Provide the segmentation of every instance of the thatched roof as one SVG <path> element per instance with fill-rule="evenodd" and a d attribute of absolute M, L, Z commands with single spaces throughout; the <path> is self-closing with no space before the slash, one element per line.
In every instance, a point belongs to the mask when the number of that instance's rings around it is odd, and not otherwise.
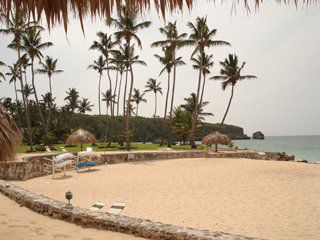
<path fill-rule="evenodd" d="M 18 148 L 20 144 L 20 132 L 14 120 L 8 112 L 6 112 L 2 104 L 0 102 L 0 161 L 4 161 L 13 160 Z"/>
<path fill-rule="evenodd" d="M 206 136 L 202 139 L 202 144 L 210 146 L 215 144 L 228 145 L 231 141 L 231 140 L 227 135 L 221 134 L 222 133 L 216 131 L 216 132 L 210 134 Z"/>
<path fill-rule="evenodd" d="M 69 136 L 66 141 L 67 144 L 76 144 L 81 143 L 79 144 L 90 143 L 96 143 L 96 140 L 93 134 L 87 131 L 82 129 L 78 129 Z"/>
<path fill-rule="evenodd" d="M 63 23 L 65 30 L 67 30 L 69 15 L 69 10 L 71 10 L 71 16 L 76 15 L 80 20 L 83 29 L 83 18 L 88 15 L 95 16 L 110 17 L 114 11 L 119 11 L 121 3 L 126 2 L 126 4 L 139 9 L 141 13 L 153 6 L 154 6 L 159 13 L 164 17 L 165 17 L 166 12 L 171 12 L 177 10 L 183 11 L 182 10 L 185 5 L 190 9 L 193 5 L 203 1 L 191 0 L 0 0 L 0 12 L 8 16 L 11 10 L 14 10 L 22 7 L 27 15 L 31 15 L 35 18 L 45 15 L 46 20 L 49 27 L 57 23 Z M 262 0 L 253 0 L 250 6 L 249 0 L 239 0 L 237 1 L 231 1 L 235 4 L 239 4 L 243 1 L 245 8 L 250 11 L 250 8 L 258 7 Z M 304 4 L 317 3 L 320 1 L 318 0 L 274 0 L 277 2 L 282 3 L 292 3 L 296 5 L 300 2 Z"/>

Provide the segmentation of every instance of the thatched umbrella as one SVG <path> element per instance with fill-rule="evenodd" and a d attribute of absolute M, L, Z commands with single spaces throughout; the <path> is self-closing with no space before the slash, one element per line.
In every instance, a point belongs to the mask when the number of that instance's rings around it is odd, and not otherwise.
<path fill-rule="evenodd" d="M 2 161 L 13 160 L 18 148 L 20 144 L 20 132 L 14 120 L 11 116 L 4 108 L 2 104 L 0 102 L 0 161 Z"/>
<path fill-rule="evenodd" d="M 69 136 L 66 141 L 67 144 L 76 144 L 80 143 L 81 145 L 81 152 L 83 148 L 83 144 L 88 143 L 96 143 L 96 140 L 93 134 L 87 131 L 82 129 L 78 129 Z"/>
<path fill-rule="evenodd" d="M 215 150 L 217 153 L 218 149 L 217 148 L 218 144 L 224 145 L 228 145 L 231 141 L 231 140 L 227 135 L 223 134 L 219 133 L 221 132 L 216 131 L 216 132 L 210 134 L 206 136 L 202 139 L 202 144 L 209 146 L 215 144 Z"/>
<path fill-rule="evenodd" d="M 11 11 L 20 8 L 24 9 L 24 13 L 28 16 L 38 16 L 39 18 L 44 14 L 49 28 L 56 23 L 63 23 L 65 29 L 66 31 L 69 20 L 69 10 L 71 10 L 71 16 L 77 16 L 80 20 L 81 25 L 83 29 L 83 18 L 89 15 L 93 17 L 97 16 L 110 18 L 113 12 L 117 11 L 119 12 L 121 4 L 125 1 L 121 0 L 48 0 L 0 0 L 0 12 L 8 16 L 9 16 Z M 185 5 L 190 10 L 197 1 L 193 0 L 125 0 L 127 6 L 131 6 L 139 9 L 141 13 L 149 9 L 153 5 L 164 18 L 167 12 L 173 12 L 177 10 L 182 12 Z M 254 0 L 250 4 L 248 0 L 243 0 L 241 1 L 232 1 L 232 7 L 233 9 L 235 4 L 243 4 L 246 9 L 250 12 L 250 10 L 258 7 L 263 0 Z M 317 4 L 320 0 L 274 0 L 279 3 L 292 4 L 298 5 L 298 3 L 302 3 L 302 5 Z M 210 0 L 214 2 L 216 0 Z"/>

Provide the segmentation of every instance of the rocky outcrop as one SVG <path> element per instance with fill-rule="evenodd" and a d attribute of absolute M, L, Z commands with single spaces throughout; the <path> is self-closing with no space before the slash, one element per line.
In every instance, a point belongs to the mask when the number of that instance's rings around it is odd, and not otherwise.
<path fill-rule="evenodd" d="M 253 135 L 252 139 L 264 140 L 265 138 L 264 134 L 260 131 L 253 133 Z"/>
<path fill-rule="evenodd" d="M 77 224 L 82 226 L 125 233 L 135 235 L 143 238 L 169 240 L 251 240 L 258 240 L 258 238 L 254 238 L 207 230 L 202 230 L 185 227 L 176 226 L 169 224 L 165 224 L 137 218 L 94 211 L 77 207 L 71 208 L 73 209 L 66 208 L 66 203 L 45 197 L 45 196 L 25 190 L 5 181 L 0 180 L 0 192 L 20 204 L 38 213 L 58 219 Z"/>

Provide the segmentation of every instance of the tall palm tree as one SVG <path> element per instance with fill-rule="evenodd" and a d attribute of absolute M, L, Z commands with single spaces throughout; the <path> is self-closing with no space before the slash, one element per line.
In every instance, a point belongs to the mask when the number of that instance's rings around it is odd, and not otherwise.
<path fill-rule="evenodd" d="M 37 68 L 36 73 L 42 74 L 46 74 L 48 76 L 49 82 L 49 92 L 51 97 L 53 96 L 52 92 L 52 88 L 51 79 L 53 74 L 59 74 L 63 72 L 63 70 L 61 70 L 57 69 L 57 63 L 58 59 L 54 59 L 48 56 L 47 55 L 44 62 L 40 61 L 40 66 L 42 67 L 38 69 Z M 51 117 L 51 113 L 52 109 L 51 102 L 49 102 L 48 109 L 48 120 L 47 118 L 48 125 L 48 129 L 50 129 Z"/>
<path fill-rule="evenodd" d="M 141 41 L 137 35 L 136 35 L 139 30 L 147 28 L 150 26 L 151 22 L 147 21 L 142 22 L 138 23 L 138 10 L 132 8 L 122 6 L 121 11 L 117 19 L 112 19 L 112 24 L 119 30 L 115 34 L 118 40 L 124 39 L 128 47 L 129 53 L 128 55 L 131 56 L 131 43 L 132 39 L 137 42 L 138 46 L 142 49 Z M 129 117 L 132 92 L 133 88 L 134 78 L 132 65 L 132 61 L 133 60 L 129 59 L 129 68 L 131 79 L 128 97 L 126 113 L 125 118 L 125 129 L 127 146 L 126 147 L 128 151 L 130 148 L 130 144 L 129 121 Z"/>
<path fill-rule="evenodd" d="M 16 103 L 18 100 L 17 89 L 16 85 L 16 81 L 18 80 L 21 73 L 20 72 L 20 68 L 18 64 L 13 64 L 12 66 L 8 66 L 9 72 L 4 75 L 8 76 L 10 78 L 9 81 L 10 85 L 12 83 L 14 83 L 14 87 L 15 91 Z"/>
<path fill-rule="evenodd" d="M 113 41 L 112 39 L 112 35 L 108 35 L 107 33 L 99 32 L 97 34 L 99 41 L 94 41 L 92 45 L 91 45 L 89 49 L 92 50 L 97 50 L 105 57 L 107 74 L 109 82 L 109 88 L 112 96 L 112 83 L 110 75 L 109 61 L 110 53 L 112 53 L 112 49 L 117 45 L 118 45 L 118 41 Z M 111 108 L 111 111 L 113 115 L 113 108 Z"/>
<path fill-rule="evenodd" d="M 101 100 L 106 102 L 106 115 L 108 115 L 109 106 L 111 109 L 111 106 L 114 101 L 114 95 L 111 95 L 111 91 L 109 90 L 108 90 L 104 93 L 102 93 L 103 99 Z"/>
<path fill-rule="evenodd" d="M 174 64 L 173 67 L 173 80 L 171 97 L 170 116 L 171 118 L 172 114 L 174 101 L 175 90 L 176 80 L 176 68 L 179 64 L 176 60 L 176 53 L 178 49 L 188 44 L 188 41 L 186 40 L 187 34 L 185 33 L 179 34 L 177 30 L 177 26 L 176 21 L 174 22 L 170 22 L 163 28 L 159 29 L 162 34 L 165 35 L 166 39 L 154 42 L 151 46 L 153 47 L 157 47 L 161 46 L 162 47 L 169 46 L 173 53 L 173 60 L 172 60 Z"/>
<path fill-rule="evenodd" d="M 140 90 L 136 88 L 134 88 L 134 91 L 131 101 L 136 103 L 136 116 L 138 116 L 138 108 L 140 103 L 142 102 L 146 103 L 147 101 L 144 97 L 145 93 L 140 93 Z"/>
<path fill-rule="evenodd" d="M 95 106 L 91 104 L 88 98 L 81 98 L 83 99 L 79 101 L 79 107 L 78 111 L 82 114 L 85 114 L 85 112 L 90 112 L 92 111 L 91 107 Z"/>
<path fill-rule="evenodd" d="M 157 54 L 154 55 L 164 67 L 160 72 L 159 76 L 161 76 L 164 71 L 167 71 L 167 88 L 165 104 L 164 117 L 165 120 L 167 117 L 167 112 L 168 100 L 170 89 L 170 84 L 171 78 L 170 78 L 173 65 L 172 56 L 172 52 L 170 48 L 168 47 L 163 47 L 162 50 L 164 55 L 162 56 L 157 55 Z"/>
<path fill-rule="evenodd" d="M 21 48 L 25 51 L 27 56 L 30 58 L 31 62 L 31 70 L 32 84 L 38 113 L 40 117 L 43 127 L 45 135 L 45 141 L 48 131 L 47 126 L 42 112 L 40 106 L 39 102 L 35 85 L 35 76 L 34 63 L 36 58 L 40 60 L 43 56 L 41 52 L 43 50 L 53 45 L 51 42 L 42 42 L 41 33 L 42 30 L 37 28 L 38 27 L 29 27 L 22 39 L 22 44 Z"/>
<path fill-rule="evenodd" d="M 205 48 L 216 46 L 230 46 L 230 43 L 220 40 L 212 40 L 218 30 L 214 29 L 210 30 L 207 23 L 207 19 L 205 17 L 201 18 L 198 17 L 195 24 L 188 22 L 188 25 L 191 30 L 191 33 L 189 37 L 188 45 L 195 46 L 195 50 L 192 54 L 192 58 L 198 52 L 202 59 L 204 59 L 205 53 Z M 196 148 L 195 141 L 195 128 L 196 120 L 198 112 L 198 106 L 200 95 L 201 82 L 202 76 L 202 72 L 200 67 L 199 72 L 198 85 L 196 95 L 196 99 L 195 110 L 193 114 L 192 120 L 192 128 L 190 138 L 190 143 L 192 148 Z M 203 65 L 203 61 L 201 59 L 201 65 Z"/>
<path fill-rule="evenodd" d="M 148 80 L 146 85 L 145 86 L 146 88 L 145 92 L 153 92 L 155 97 L 155 111 L 153 117 L 154 115 L 154 119 L 156 117 L 157 107 L 157 95 L 158 91 L 162 96 L 162 91 L 161 82 L 158 82 L 158 84 L 156 79 L 149 78 L 149 80 Z"/>
<path fill-rule="evenodd" d="M 20 60 L 21 58 L 21 52 L 22 38 L 23 36 L 26 32 L 28 28 L 29 24 L 31 24 L 40 29 L 41 27 L 35 23 L 33 22 L 26 21 L 26 20 L 22 11 L 19 7 L 18 9 L 17 7 L 15 17 L 12 13 L 9 19 L 8 26 L 8 27 L 4 29 L 0 29 L 0 33 L 9 34 L 13 34 L 14 38 L 12 42 L 8 47 L 12 48 L 16 50 L 17 50 L 17 59 Z M 30 119 L 28 106 L 27 101 L 24 95 L 23 86 L 24 86 L 23 81 L 22 75 L 19 77 L 20 81 L 21 91 L 23 102 L 23 103 L 25 110 L 25 115 L 27 128 L 28 140 L 30 146 L 30 150 L 33 151 L 33 143 L 32 138 L 31 123 Z M 20 73 L 22 73 L 21 69 L 20 68 Z"/>
<path fill-rule="evenodd" d="M 29 97 L 29 96 L 33 94 L 34 94 L 33 91 L 33 89 L 31 85 L 29 84 L 25 84 L 27 85 L 24 85 L 23 89 L 26 99 L 27 101 Z M 20 92 L 23 90 L 19 90 L 17 90 Z"/>
<path fill-rule="evenodd" d="M 229 54 L 228 58 L 227 58 L 222 62 L 220 62 L 221 67 L 220 73 L 221 75 L 216 76 L 209 78 L 211 79 L 218 80 L 222 81 L 221 86 L 222 84 L 222 89 L 224 90 L 229 86 L 231 86 L 231 94 L 226 111 L 221 122 L 220 127 L 222 127 L 226 118 L 233 98 L 234 92 L 234 88 L 238 81 L 241 81 L 247 79 L 253 79 L 257 78 L 256 76 L 252 75 L 241 75 L 241 71 L 242 71 L 246 63 L 244 62 L 239 66 L 238 58 L 236 54 L 232 55 L 233 54 Z"/>
<path fill-rule="evenodd" d="M 120 50 L 113 51 L 113 56 L 114 57 L 110 58 L 110 63 L 114 64 L 115 65 L 117 70 L 117 74 L 119 73 L 120 75 L 120 80 L 118 90 L 118 91 L 116 94 L 117 86 L 116 87 L 115 88 L 114 95 L 117 95 L 117 101 L 115 102 L 117 105 L 117 116 L 119 115 L 120 97 L 122 83 L 123 75 L 126 69 L 125 62 L 125 57 L 124 53 Z M 118 74 L 117 77 L 116 84 L 116 86 L 118 81 Z"/>
<path fill-rule="evenodd" d="M 63 72 L 63 70 L 61 70 L 57 69 L 57 63 L 58 59 L 54 59 L 48 56 L 47 55 L 44 62 L 40 61 L 40 66 L 43 67 L 38 69 L 37 68 L 36 73 L 42 74 L 46 74 L 48 76 L 49 80 L 49 91 L 52 95 L 52 89 L 51 78 L 53 74 L 58 74 Z"/>
<path fill-rule="evenodd" d="M 74 113 L 77 108 L 79 108 L 79 92 L 74 88 L 69 88 L 67 92 L 66 91 L 67 96 L 63 99 L 68 102 L 67 103 L 66 105 L 67 109 L 73 113 Z"/>
<path fill-rule="evenodd" d="M 100 99 L 101 85 L 101 80 L 103 73 L 103 71 L 107 70 L 106 64 L 106 60 L 104 59 L 102 55 L 101 54 L 97 60 L 94 60 L 94 64 L 89 65 L 88 68 L 88 69 L 92 69 L 98 72 L 99 74 L 98 92 L 98 101 L 99 111 L 99 115 L 101 115 L 101 103 Z"/>
<path fill-rule="evenodd" d="M 214 64 L 213 60 L 212 62 L 213 56 L 213 55 L 204 54 L 203 56 L 199 55 L 198 54 L 196 58 L 194 57 L 190 60 L 194 63 L 193 68 L 197 70 L 201 70 L 203 79 L 201 92 L 200 97 L 200 104 L 203 100 L 203 96 L 205 88 L 206 78 L 207 75 L 210 74 L 210 68 L 212 68 Z"/>

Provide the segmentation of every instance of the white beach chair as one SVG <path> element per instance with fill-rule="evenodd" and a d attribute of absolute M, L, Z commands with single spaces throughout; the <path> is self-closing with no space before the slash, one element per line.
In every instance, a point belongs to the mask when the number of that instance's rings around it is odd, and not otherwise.
<path fill-rule="evenodd" d="M 125 203 L 114 203 L 108 211 L 108 213 L 115 214 L 120 214 L 123 209 L 124 209 L 125 205 Z"/>
<path fill-rule="evenodd" d="M 51 153 L 52 152 L 49 146 L 45 146 L 45 149 L 47 153 Z"/>

